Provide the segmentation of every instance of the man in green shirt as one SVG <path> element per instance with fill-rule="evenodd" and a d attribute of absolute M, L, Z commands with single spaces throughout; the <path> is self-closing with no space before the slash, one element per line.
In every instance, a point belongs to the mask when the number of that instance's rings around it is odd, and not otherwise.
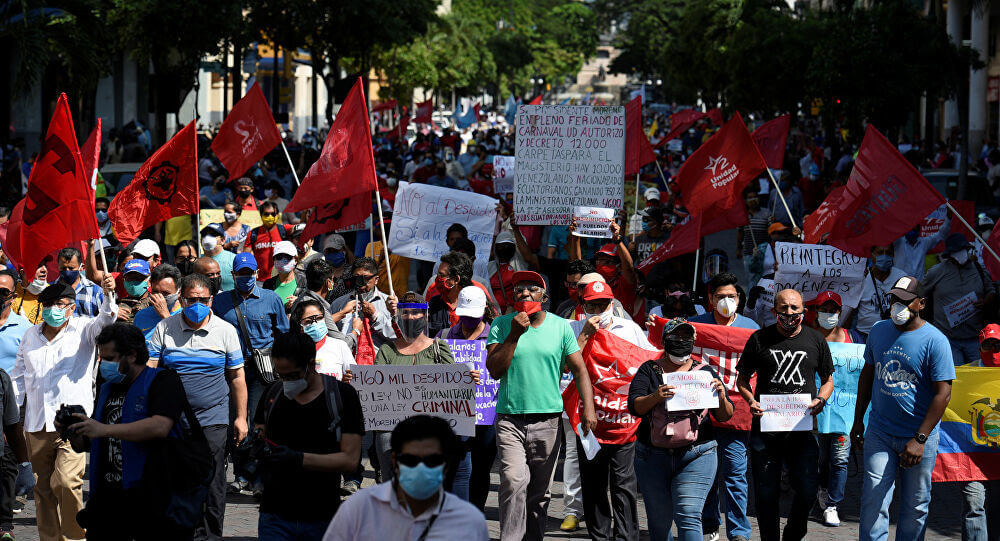
<path fill-rule="evenodd" d="M 500 382 L 497 397 L 496 438 L 501 462 L 499 500 L 501 540 L 540 540 L 544 537 L 547 514 L 548 492 L 561 443 L 560 415 L 564 407 L 559 387 L 564 365 L 573 373 L 582 406 L 582 431 L 585 435 L 597 425 L 592 388 L 574 333 L 565 319 L 541 310 L 541 303 L 549 300 L 544 281 L 536 272 L 520 271 L 513 274 L 516 313 L 501 316 L 493 322 L 487 342 L 487 367 L 492 377 Z"/>

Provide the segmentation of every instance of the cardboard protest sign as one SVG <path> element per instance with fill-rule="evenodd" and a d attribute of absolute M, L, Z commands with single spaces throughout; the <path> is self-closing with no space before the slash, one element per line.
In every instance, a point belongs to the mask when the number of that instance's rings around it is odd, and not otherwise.
<path fill-rule="evenodd" d="M 573 234 L 580 237 L 601 238 L 612 238 L 610 224 L 614 220 L 615 210 L 606 208 L 584 207 L 574 207 L 573 216 L 576 220 L 576 230 Z"/>
<path fill-rule="evenodd" d="M 504 194 L 514 192 L 515 166 L 515 157 L 511 156 L 494 156 L 493 161 L 493 172 L 494 194 Z"/>
<path fill-rule="evenodd" d="M 400 182 L 396 196 L 393 217 L 390 230 L 388 247 L 394 254 L 419 260 L 437 262 L 443 254 L 450 250 L 445 241 L 448 227 L 455 223 L 462 223 L 468 230 L 468 237 L 476 246 L 475 275 L 486 276 L 495 226 L 497 201 L 490 197 L 465 191 L 421 184 Z"/>
<path fill-rule="evenodd" d="M 807 302 L 813 299 L 821 292 L 829 290 L 841 295 L 844 306 L 857 307 L 860 299 L 867 259 L 850 254 L 832 246 L 778 242 L 775 246 L 774 251 L 778 267 L 774 277 L 775 291 L 794 289 L 802 293 L 803 300 Z"/>
<path fill-rule="evenodd" d="M 458 436 L 475 436 L 476 409 L 474 380 L 467 364 L 434 365 L 401 366 L 387 365 L 357 365 L 352 367 L 354 378 L 351 383 L 358 392 L 366 430 L 390 431 L 401 421 L 414 415 L 425 414 L 447 419 Z"/>
<path fill-rule="evenodd" d="M 473 370 L 479 370 L 481 374 L 481 383 L 475 387 L 476 411 L 476 425 L 493 425 L 495 420 L 497 397 L 499 382 L 491 377 L 486 367 L 486 342 L 482 340 L 446 340 L 456 363 L 466 364 Z"/>
<path fill-rule="evenodd" d="M 590 106 L 521 105 L 517 112 L 516 163 L 514 210 L 517 222 L 522 225 L 569 225 L 573 206 L 586 206 L 622 209 L 624 198 L 625 113 L 623 106 L 594 107 Z"/>
<path fill-rule="evenodd" d="M 817 416 L 817 427 L 819 433 L 841 434 L 849 434 L 854 422 L 854 417 L 860 373 L 864 366 L 864 344 L 851 344 L 830 342 L 829 345 L 833 360 L 834 368 L 834 373 L 832 377 L 834 385 L 834 391 L 824 408 Z M 816 380 L 817 390 L 821 385 L 818 374 Z"/>

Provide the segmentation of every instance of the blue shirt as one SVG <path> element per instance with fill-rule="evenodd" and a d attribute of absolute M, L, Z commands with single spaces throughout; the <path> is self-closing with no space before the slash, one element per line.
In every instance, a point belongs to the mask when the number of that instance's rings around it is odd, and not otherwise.
<path fill-rule="evenodd" d="M 757 330 L 760 328 L 758 324 L 751 319 L 738 313 L 736 318 L 730 326 L 738 328 L 743 328 Z M 709 324 L 717 324 L 714 316 L 714 312 L 707 312 L 707 313 L 694 316 L 690 318 L 687 318 L 689 322 Z"/>
<path fill-rule="evenodd" d="M 76 311 L 75 315 L 80 315 L 90 317 L 98 317 L 104 298 L 104 293 L 100 286 L 92 282 L 84 277 L 82 271 L 79 280 L 74 288 L 76 295 L 75 303 L 76 305 Z M 50 285 L 58 282 L 59 280 L 50 283 Z"/>
<path fill-rule="evenodd" d="M 11 311 L 5 323 L 0 328 L 0 368 L 9 373 L 12 371 L 15 364 L 17 353 L 22 339 L 27 330 L 33 326 L 27 319 Z"/>
<path fill-rule="evenodd" d="M 426 182 L 429 185 L 442 187 L 455 189 L 457 186 L 455 179 L 451 177 L 446 175 L 442 177 L 437 175 L 435 175 L 428 178 Z"/>
<path fill-rule="evenodd" d="M 563 260 L 568 260 L 569 258 L 568 254 L 565 249 L 568 240 L 569 232 L 567 226 L 550 226 L 548 233 L 548 242 L 547 246 L 555 249 L 554 259 Z"/>
<path fill-rule="evenodd" d="M 207 199 L 211 203 L 211 207 L 206 206 L 205 208 L 222 208 L 227 200 L 232 200 L 233 196 L 231 192 L 228 188 L 221 190 L 217 193 L 213 193 L 212 186 L 204 186 L 199 192 L 199 196 Z"/>
<path fill-rule="evenodd" d="M 153 306 L 148 306 L 135 314 L 132 324 L 142 331 L 147 342 L 147 347 L 149 347 L 149 342 L 155 327 L 162 319 Z M 170 312 L 172 316 L 182 310 L 180 303 L 177 303 L 176 308 Z"/>
<path fill-rule="evenodd" d="M 911 437 L 916 434 L 926 415 L 934 395 L 933 382 L 954 380 L 956 376 L 950 344 L 944 334 L 927 321 L 918 329 L 904 333 L 898 330 L 891 320 L 882 320 L 873 326 L 867 340 L 864 356 L 866 365 L 870 365 L 875 369 L 871 393 L 871 407 L 869 427 L 896 437 Z"/>
<path fill-rule="evenodd" d="M 274 291 L 255 285 L 249 296 L 245 299 L 237 292 L 235 296 L 243 314 L 249 334 L 249 341 L 253 349 L 262 349 L 271 347 L 275 337 L 288 331 L 289 327 L 282 300 Z M 221 292 L 215 295 L 212 304 L 213 312 L 238 330 L 245 353 L 248 354 L 245 337 L 236 314 L 234 302 L 234 292 L 230 290 Z"/>

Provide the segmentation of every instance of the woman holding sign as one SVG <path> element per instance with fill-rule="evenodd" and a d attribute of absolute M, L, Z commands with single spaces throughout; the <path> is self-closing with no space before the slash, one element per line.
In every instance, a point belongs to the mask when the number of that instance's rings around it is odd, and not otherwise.
<path fill-rule="evenodd" d="M 718 462 L 716 452 L 717 446 L 709 413 L 716 421 L 725 422 L 733 416 L 734 408 L 718 375 L 712 367 L 702 362 L 695 363 L 691 357 L 696 335 L 695 327 L 682 318 L 675 318 L 665 324 L 662 335 L 664 354 L 660 359 L 644 363 L 635 375 L 629 388 L 628 411 L 641 419 L 637 434 L 635 469 L 646 508 L 650 540 L 668 540 L 672 522 L 677 522 L 679 541 L 702 541 L 702 510 L 707 496 L 713 486 Z"/>

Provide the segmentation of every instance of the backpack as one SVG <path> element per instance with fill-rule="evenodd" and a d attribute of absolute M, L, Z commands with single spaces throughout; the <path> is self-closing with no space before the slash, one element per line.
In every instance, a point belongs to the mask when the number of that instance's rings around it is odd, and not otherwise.
<path fill-rule="evenodd" d="M 327 429 L 334 434 L 337 441 L 341 441 L 341 423 L 342 419 L 340 413 L 343 409 L 343 404 L 336 378 L 324 374 L 320 374 L 323 384 L 323 392 L 325 399 L 328 412 L 331 418 L 331 423 Z M 267 390 L 265 397 L 267 406 L 265 411 L 264 424 L 266 425 L 276 405 L 277 400 L 282 391 L 282 386 L 281 381 L 275 381 Z"/>
<path fill-rule="evenodd" d="M 699 427 L 708 414 L 708 409 L 694 410 L 668 411 L 665 403 L 654 407 L 650 412 L 651 418 L 650 438 L 652 444 L 656 447 L 675 449 L 689 446 L 698 440 Z M 663 370 L 654 360 L 653 368 L 662 383 Z M 691 367 L 692 371 L 701 369 L 708 364 L 703 362 Z"/>
<path fill-rule="evenodd" d="M 288 240 L 288 236 L 289 234 L 283 224 L 277 224 L 277 228 L 279 232 L 279 237 L 281 241 Z M 258 232 L 259 228 L 254 228 L 250 233 L 250 245 L 252 249 L 255 245 L 258 237 Z"/>

